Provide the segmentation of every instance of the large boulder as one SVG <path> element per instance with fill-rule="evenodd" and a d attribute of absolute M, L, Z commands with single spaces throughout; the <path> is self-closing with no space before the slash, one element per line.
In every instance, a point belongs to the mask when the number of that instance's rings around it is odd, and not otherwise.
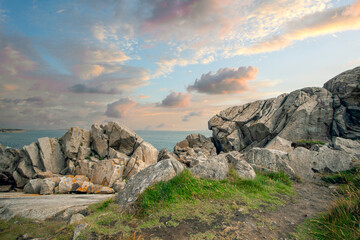
<path fill-rule="evenodd" d="M 254 148 L 243 154 L 242 158 L 252 166 L 255 170 L 269 172 L 277 172 L 282 171 L 293 178 L 297 178 L 294 169 L 289 165 L 288 160 L 288 154 L 285 152 L 274 150 L 262 148 Z"/>
<path fill-rule="evenodd" d="M 334 146 L 334 149 L 343 151 L 351 155 L 355 158 L 359 160 L 360 160 L 360 142 L 348 139 L 340 138 L 341 137 L 336 137 L 333 142 Z"/>
<path fill-rule="evenodd" d="M 23 150 L 30 160 L 35 171 L 36 172 L 40 172 L 45 170 L 44 164 L 43 163 L 40 157 L 39 149 L 36 143 L 34 142 L 29 145 L 24 146 L 23 149 Z"/>
<path fill-rule="evenodd" d="M 252 166 L 242 158 L 242 154 L 236 151 L 233 151 L 225 154 L 228 161 L 234 168 L 238 176 L 245 179 L 254 179 L 256 176 L 256 174 Z"/>
<path fill-rule="evenodd" d="M 24 181 L 25 181 L 23 177 L 16 171 L 18 165 L 21 160 L 22 152 L 18 149 L 6 149 L 2 146 L 0 149 L 0 185 L 10 185 L 19 187 L 23 186 Z M 16 179 L 14 179 L 14 174 L 15 176 Z"/>
<path fill-rule="evenodd" d="M 167 181 L 171 179 L 177 175 L 184 170 L 184 167 L 179 161 L 171 159 L 167 159 L 154 164 L 149 166 L 141 171 L 137 174 L 126 184 L 124 190 L 120 191 L 117 197 L 117 203 L 121 205 L 124 210 L 129 204 L 130 204 L 136 201 L 136 200 L 141 193 L 145 191 L 145 189 L 161 181 Z"/>
<path fill-rule="evenodd" d="M 195 177 L 202 178 L 220 180 L 222 180 L 226 178 L 229 171 L 229 167 L 227 157 L 226 159 L 226 154 L 221 154 L 217 155 L 214 155 L 207 159 L 205 158 L 199 158 L 196 166 L 189 168 L 190 171 Z"/>
<path fill-rule="evenodd" d="M 95 124 L 91 126 L 91 146 L 94 151 L 101 157 L 99 158 L 104 158 L 108 156 L 108 137 L 105 133 L 104 129 L 100 126 L 97 124 Z"/>
<path fill-rule="evenodd" d="M 65 158 L 62 152 L 58 139 L 54 138 L 43 137 L 38 139 L 38 143 L 40 152 L 40 156 L 43 163 L 46 171 L 50 171 L 53 173 L 60 173 L 65 167 Z"/>
<path fill-rule="evenodd" d="M 219 150 L 227 152 L 235 150 L 239 151 L 251 149 L 253 147 L 263 147 L 276 136 L 278 136 L 291 141 L 297 139 L 317 139 L 330 142 L 331 138 L 329 126 L 331 126 L 333 114 L 333 103 L 332 94 L 325 89 L 321 88 L 306 88 L 286 94 L 283 94 L 274 99 L 262 100 L 240 106 L 231 107 L 221 112 L 209 120 L 209 129 L 213 131 L 213 136 Z"/>
<path fill-rule="evenodd" d="M 331 142 L 333 136 L 351 139 L 360 139 L 360 67 L 347 71 L 339 75 L 325 83 L 324 88 L 310 87 L 294 91 L 288 94 L 283 94 L 275 98 L 257 101 L 240 106 L 235 106 L 224 110 L 209 120 L 208 125 L 209 129 L 213 131 L 213 136 L 218 151 L 246 151 L 254 147 L 263 147 L 270 143 L 269 148 L 278 148 L 281 143 L 277 142 L 268 143 L 278 136 L 289 141 L 304 139 L 310 139 L 321 140 L 325 142 Z M 282 149 L 288 151 L 289 149 Z"/>
<path fill-rule="evenodd" d="M 190 134 L 182 141 L 177 143 L 174 148 L 174 153 L 177 157 L 176 158 L 183 163 L 190 167 L 194 166 L 194 161 L 200 157 L 208 158 L 211 156 L 216 155 L 216 149 L 214 144 L 212 138 L 208 138 L 201 134 Z"/>
<path fill-rule="evenodd" d="M 159 153 L 157 149 L 147 142 L 142 142 L 136 149 L 132 156 L 131 157 L 124 171 L 124 178 L 125 178 L 129 179 L 148 166 L 153 164 L 157 162 Z"/>
<path fill-rule="evenodd" d="M 332 149 L 327 146 L 323 146 L 317 151 L 312 151 L 302 147 L 295 148 L 292 152 L 289 152 L 288 157 L 288 163 L 294 170 L 299 177 L 306 181 L 312 181 L 316 179 L 316 173 L 325 173 L 323 172 L 333 173 L 350 169 L 352 168 L 352 164 L 353 156 L 343 151 L 336 150 Z"/>
<path fill-rule="evenodd" d="M 86 130 L 77 127 L 73 127 L 69 129 L 69 131 L 59 140 L 61 141 L 62 149 L 66 158 L 73 159 L 83 159 L 88 156 L 90 156 L 91 151 L 90 148 L 90 131 Z"/>
<path fill-rule="evenodd" d="M 353 139 L 360 139 L 360 66 L 355 68 L 344 72 L 338 75 L 325 83 L 323 87 L 333 94 L 334 98 L 333 106 L 335 110 L 334 115 L 334 119 L 332 127 L 332 134 L 335 136 L 339 136 L 344 138 Z"/>

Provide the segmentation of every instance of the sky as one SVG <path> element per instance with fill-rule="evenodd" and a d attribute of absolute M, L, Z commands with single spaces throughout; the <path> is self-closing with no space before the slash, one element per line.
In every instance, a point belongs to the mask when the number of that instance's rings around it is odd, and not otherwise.
<path fill-rule="evenodd" d="M 340 73 L 360 65 L 360 1 L 333 0 L 126 0 L 0 0 L 0 128 L 51 129 L 64 129 L 75 126 L 89 128 L 92 123 L 101 123 L 109 121 L 118 121 L 135 130 L 205 130 L 209 119 L 220 111 L 234 105 L 241 105 L 252 101 L 269 98 L 304 87 L 322 87 L 325 82 Z"/>

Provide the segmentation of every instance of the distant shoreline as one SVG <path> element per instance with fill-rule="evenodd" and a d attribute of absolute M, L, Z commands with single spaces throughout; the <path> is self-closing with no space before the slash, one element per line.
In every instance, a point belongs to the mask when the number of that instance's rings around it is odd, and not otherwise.
<path fill-rule="evenodd" d="M 8 129 L 0 128 L 0 133 L 20 133 L 25 132 L 28 130 L 20 129 Z"/>

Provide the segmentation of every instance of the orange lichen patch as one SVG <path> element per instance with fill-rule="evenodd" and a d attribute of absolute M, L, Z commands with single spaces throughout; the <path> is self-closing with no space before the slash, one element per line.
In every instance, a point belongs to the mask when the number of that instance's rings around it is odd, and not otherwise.
<path fill-rule="evenodd" d="M 72 182 L 75 183 L 76 183 L 76 179 L 72 179 Z"/>

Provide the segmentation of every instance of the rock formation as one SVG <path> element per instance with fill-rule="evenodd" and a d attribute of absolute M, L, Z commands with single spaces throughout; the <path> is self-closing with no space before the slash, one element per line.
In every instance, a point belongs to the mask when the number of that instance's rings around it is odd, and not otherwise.
<path fill-rule="evenodd" d="M 334 136 L 346 138 L 355 140 L 360 138 L 360 67 L 345 72 L 339 75 L 325 83 L 324 88 L 313 87 L 300 89 L 287 94 L 283 94 L 275 98 L 253 102 L 240 106 L 231 107 L 221 112 L 209 120 L 208 124 L 209 129 L 213 131 L 213 136 L 218 150 L 227 152 L 232 150 L 241 151 L 248 150 L 254 147 L 263 147 L 277 136 L 290 141 L 298 139 L 313 139 L 322 140 L 326 142 L 331 142 Z"/>
<path fill-rule="evenodd" d="M 276 98 L 258 101 L 239 106 L 231 107 L 221 112 L 209 120 L 208 125 L 213 132 L 213 138 L 218 152 L 222 151 L 226 152 L 237 151 L 242 153 L 241 158 L 247 162 L 256 169 L 267 171 L 283 171 L 293 177 L 298 177 L 308 180 L 312 180 L 318 172 L 335 172 L 349 169 L 357 165 L 360 154 L 360 67 L 344 72 L 325 83 L 323 88 L 305 88 L 281 95 Z M 292 142 L 300 139 L 310 143 L 303 144 L 306 149 Z M 313 144 L 312 140 L 323 142 L 324 146 Z"/>
<path fill-rule="evenodd" d="M 138 172 L 150 165 L 156 163 L 158 159 L 158 151 L 151 144 L 146 142 L 134 132 L 122 124 L 115 122 L 110 122 L 103 125 L 94 124 L 89 131 L 76 127 L 70 128 L 68 132 L 60 138 L 41 138 L 35 143 L 25 146 L 21 149 L 6 149 L 0 146 L 0 185 L 10 187 L 3 187 L 3 189 L 10 189 L 15 187 L 20 189 L 24 188 L 24 192 L 43 194 L 78 192 L 97 193 L 113 193 L 112 186 L 119 190 L 123 188 L 123 180 L 130 179 L 135 176 Z"/>

